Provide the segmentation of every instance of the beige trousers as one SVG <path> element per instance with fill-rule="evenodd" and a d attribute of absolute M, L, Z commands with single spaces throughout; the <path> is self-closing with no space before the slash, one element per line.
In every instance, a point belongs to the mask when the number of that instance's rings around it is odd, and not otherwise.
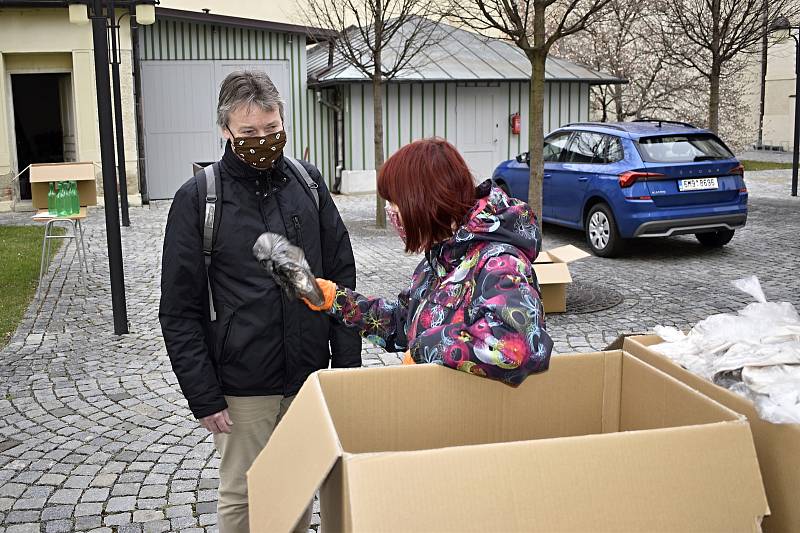
<path fill-rule="evenodd" d="M 269 439 L 276 426 L 287 411 L 294 397 L 276 396 L 237 397 L 226 396 L 230 418 L 233 423 L 231 434 L 214 434 L 215 446 L 221 457 L 218 508 L 218 525 L 220 533 L 249 533 L 249 525 L 247 484 L 246 473 Z M 295 532 L 308 532 L 312 513 L 310 505 L 294 529 Z"/>

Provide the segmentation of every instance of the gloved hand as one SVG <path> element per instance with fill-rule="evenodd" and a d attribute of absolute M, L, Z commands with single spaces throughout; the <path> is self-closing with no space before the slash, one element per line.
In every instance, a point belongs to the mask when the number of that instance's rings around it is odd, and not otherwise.
<path fill-rule="evenodd" d="M 411 354 L 410 350 L 406 352 L 405 353 L 402 360 L 402 364 L 405 365 L 412 365 L 416 364 Z"/>
<path fill-rule="evenodd" d="M 337 291 L 337 285 L 333 282 L 325 279 L 317 278 L 316 280 L 317 284 L 321 290 L 325 300 L 321 306 L 314 305 L 305 298 L 301 298 L 304 303 L 312 310 L 317 311 L 327 311 L 332 307 Z"/>

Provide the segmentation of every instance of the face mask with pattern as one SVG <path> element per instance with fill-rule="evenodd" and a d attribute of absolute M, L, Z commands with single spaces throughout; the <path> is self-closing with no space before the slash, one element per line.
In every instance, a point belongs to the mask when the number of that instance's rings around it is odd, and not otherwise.
<path fill-rule="evenodd" d="M 286 135 L 284 130 L 261 137 L 235 137 L 232 132 L 228 129 L 233 138 L 231 142 L 234 153 L 247 164 L 260 170 L 266 170 L 271 168 L 276 159 L 281 155 L 286 142 Z"/>
<path fill-rule="evenodd" d="M 404 243 L 406 242 L 406 232 L 403 224 L 400 218 L 399 213 L 392 205 L 387 202 L 385 207 L 385 211 L 388 219 Z"/>

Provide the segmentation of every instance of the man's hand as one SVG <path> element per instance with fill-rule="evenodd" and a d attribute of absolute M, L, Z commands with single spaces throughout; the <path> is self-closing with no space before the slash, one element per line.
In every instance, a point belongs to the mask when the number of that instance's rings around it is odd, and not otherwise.
<path fill-rule="evenodd" d="M 200 424 L 209 431 L 214 434 L 223 433 L 231 433 L 231 427 L 233 423 L 230 418 L 227 408 L 219 412 L 200 419 Z"/>

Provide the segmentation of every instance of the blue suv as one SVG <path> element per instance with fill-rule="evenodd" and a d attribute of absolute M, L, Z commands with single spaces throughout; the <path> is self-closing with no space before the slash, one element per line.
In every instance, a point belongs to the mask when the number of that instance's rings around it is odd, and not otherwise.
<path fill-rule="evenodd" d="M 644 120 L 618 123 L 581 123 L 569 124 L 550 133 L 544 143 L 543 221 L 585 231 L 588 245 L 595 255 L 610 257 L 620 254 L 627 239 L 694 234 L 702 245 L 713 247 L 723 246 L 733 238 L 735 230 L 744 226 L 747 218 L 747 191 L 744 180 L 744 169 L 728 147 L 713 133 L 687 124 L 661 120 Z M 510 195 L 527 201 L 529 178 L 528 153 L 498 165 L 492 178 Z"/>

